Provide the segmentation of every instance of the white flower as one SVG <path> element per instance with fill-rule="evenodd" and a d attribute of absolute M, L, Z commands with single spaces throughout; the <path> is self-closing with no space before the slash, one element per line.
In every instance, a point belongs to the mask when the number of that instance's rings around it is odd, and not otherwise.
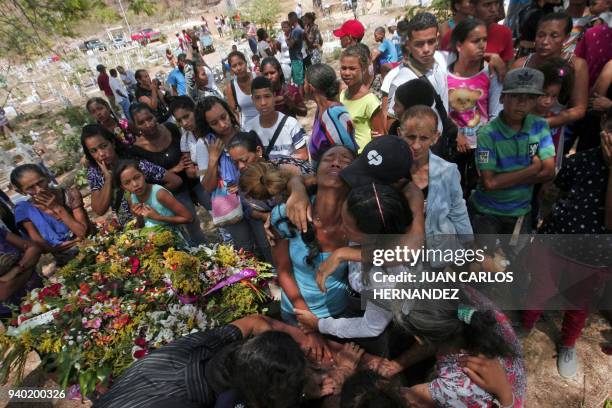
<path fill-rule="evenodd" d="M 43 311 L 43 307 L 40 303 L 36 302 L 33 306 L 31 310 L 31 313 L 35 315 L 39 314 Z"/>

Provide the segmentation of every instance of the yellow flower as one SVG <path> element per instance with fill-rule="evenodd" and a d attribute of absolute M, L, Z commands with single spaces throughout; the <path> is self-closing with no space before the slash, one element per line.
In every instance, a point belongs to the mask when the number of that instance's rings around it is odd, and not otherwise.
<path fill-rule="evenodd" d="M 172 245 L 175 241 L 173 233 L 170 231 L 167 230 L 163 231 L 154 233 L 152 238 L 152 242 L 156 247 L 160 247 Z"/>
<path fill-rule="evenodd" d="M 239 257 L 236 253 L 232 246 L 226 245 L 219 245 L 216 253 L 213 258 L 223 267 L 235 266 L 239 261 Z"/>

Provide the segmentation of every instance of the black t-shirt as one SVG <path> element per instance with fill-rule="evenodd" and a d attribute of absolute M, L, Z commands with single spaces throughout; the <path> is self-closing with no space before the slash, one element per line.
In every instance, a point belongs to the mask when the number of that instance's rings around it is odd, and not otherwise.
<path fill-rule="evenodd" d="M 158 106 L 156 112 L 155 110 L 155 115 L 159 123 L 164 123 L 169 119 L 170 115 L 168 108 L 165 103 L 158 99 Z M 143 88 L 138 85 L 135 92 L 136 101 L 140 101 L 140 97 L 145 96 L 152 99 L 152 91 Z"/>
<path fill-rule="evenodd" d="M 139 146 L 133 145 L 128 148 L 131 155 L 132 155 L 140 159 L 146 160 L 152 163 L 169 170 L 175 166 L 180 162 L 182 154 L 180 147 L 181 134 L 177 126 L 172 123 L 164 123 L 163 125 L 170 131 L 172 140 L 167 148 L 158 152 L 153 152 L 146 150 Z M 181 190 L 189 186 L 189 180 L 185 172 L 183 171 L 178 174 L 184 182 L 180 189 Z"/>

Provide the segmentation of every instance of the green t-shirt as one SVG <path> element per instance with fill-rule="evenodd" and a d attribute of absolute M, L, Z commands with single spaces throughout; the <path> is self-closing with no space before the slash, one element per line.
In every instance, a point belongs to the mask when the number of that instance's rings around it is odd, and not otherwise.
<path fill-rule="evenodd" d="M 532 157 L 537 154 L 540 159 L 544 160 L 555 156 L 555 148 L 552 140 L 551 133 L 546 120 L 534 115 L 528 115 L 524 120 L 523 128 L 519 131 L 514 131 L 502 121 L 503 113 L 481 128 L 477 135 L 476 166 L 480 171 L 489 170 L 499 173 L 513 172 L 528 167 L 532 162 Z M 517 217 L 528 213 L 531 209 L 531 202 L 533 190 L 533 184 L 518 184 L 508 188 L 486 192 L 480 182 L 471 197 L 471 201 L 478 211 L 487 214 Z"/>
<path fill-rule="evenodd" d="M 359 148 L 358 153 L 361 153 L 362 149 L 372 140 L 370 121 L 376 110 L 380 108 L 381 104 L 380 100 L 372 93 L 369 93 L 362 97 L 356 100 L 350 100 L 346 98 L 346 90 L 340 94 L 340 101 L 346 108 L 352 120 L 355 131 L 355 139 Z"/>

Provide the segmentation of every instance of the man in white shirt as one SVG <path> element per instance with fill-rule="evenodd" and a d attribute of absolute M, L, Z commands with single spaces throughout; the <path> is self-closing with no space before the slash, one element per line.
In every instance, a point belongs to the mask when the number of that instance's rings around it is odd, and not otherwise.
<path fill-rule="evenodd" d="M 120 65 L 116 68 L 122 81 L 127 88 L 129 93 L 132 94 L 135 92 L 137 85 L 137 81 L 136 81 L 134 72 L 131 70 L 127 70 L 122 66 Z"/>
<path fill-rule="evenodd" d="M 295 9 L 295 13 L 297 14 L 298 18 L 302 18 L 302 10 L 301 3 L 298 3 Z"/>
<path fill-rule="evenodd" d="M 116 69 L 110 69 L 109 85 L 113 93 L 116 102 L 121 106 L 124 113 L 125 118 L 131 121 L 130 111 L 129 113 L 130 103 L 127 89 L 123 83 L 118 77 L 118 73 Z"/>
<path fill-rule="evenodd" d="M 253 102 L 259 114 L 254 118 L 246 122 L 244 126 L 245 131 L 254 131 L 259 137 L 269 158 L 272 159 L 283 157 L 292 157 L 299 160 L 308 160 L 308 156 L 305 131 L 295 118 L 280 113 L 275 110 L 275 98 L 271 83 L 266 77 L 257 77 L 253 79 L 251 89 Z"/>
<path fill-rule="evenodd" d="M 419 78 L 424 76 L 430 83 L 439 96 L 448 113 L 448 99 L 447 64 L 445 56 L 437 50 L 438 44 L 438 24 L 434 15 L 425 12 L 416 14 L 410 22 L 404 44 L 407 51 L 401 65 L 388 73 L 386 78 L 391 77 L 390 81 L 381 88 L 385 92 L 385 85 L 389 85 L 388 92 L 388 105 L 387 109 L 388 115 L 393 116 L 394 93 L 399 86 L 410 80 Z"/>

